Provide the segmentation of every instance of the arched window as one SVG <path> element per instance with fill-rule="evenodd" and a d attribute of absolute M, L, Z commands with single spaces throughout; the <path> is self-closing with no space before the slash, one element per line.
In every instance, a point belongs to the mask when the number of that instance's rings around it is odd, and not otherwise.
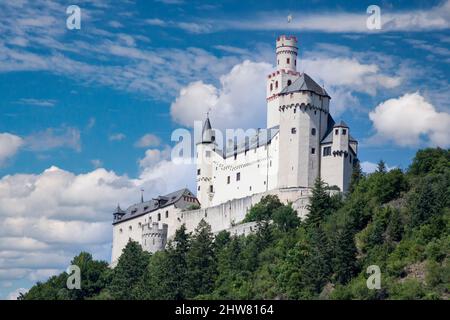
<path fill-rule="evenodd" d="M 292 81 L 290 80 L 288 80 L 287 83 L 288 86 L 292 84 Z"/>
<path fill-rule="evenodd" d="M 273 89 L 273 83 L 271 83 L 270 86 L 270 91 L 274 90 Z"/>
<path fill-rule="evenodd" d="M 290 58 L 287 58 L 287 64 L 290 64 Z"/>
<path fill-rule="evenodd" d="M 316 130 L 317 129 L 313 128 L 311 129 L 311 133 L 313 136 L 316 135 Z"/>
<path fill-rule="evenodd" d="M 275 88 L 278 88 L 278 81 L 276 81 L 275 84 Z"/>

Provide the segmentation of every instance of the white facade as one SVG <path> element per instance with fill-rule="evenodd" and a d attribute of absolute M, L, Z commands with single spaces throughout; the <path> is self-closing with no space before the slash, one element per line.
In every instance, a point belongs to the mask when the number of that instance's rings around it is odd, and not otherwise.
<path fill-rule="evenodd" d="M 115 263 L 130 238 L 140 243 L 149 251 L 156 251 L 165 246 L 163 233 L 170 239 L 181 225 L 185 224 L 188 232 L 194 231 L 201 219 L 209 223 L 214 233 L 229 229 L 235 233 L 246 234 L 254 228 L 253 224 L 239 226 L 251 206 L 255 204 L 266 194 L 276 194 L 284 202 L 292 202 L 300 217 L 306 216 L 310 191 L 318 176 L 330 186 L 336 186 L 343 192 L 348 190 L 354 162 L 357 161 L 357 141 L 351 136 L 349 127 L 343 122 L 336 124 L 329 112 L 330 97 L 324 88 L 319 86 L 308 74 L 296 72 L 298 47 L 295 36 L 281 36 L 276 39 L 277 69 L 267 77 L 267 129 L 255 130 L 240 142 L 236 141 L 227 146 L 224 150 L 220 150 L 215 139 L 215 132 L 208 117 L 203 125 L 202 138 L 196 145 L 197 173 L 197 199 L 189 190 L 184 189 L 162 197 L 158 197 L 150 208 L 145 209 L 145 203 L 132 206 L 125 211 L 118 210 L 114 215 L 112 262 Z M 148 234 L 161 241 L 147 244 Z M 201 209 L 188 210 L 190 205 L 200 203 Z M 139 214 L 133 213 L 135 209 L 143 211 Z"/>

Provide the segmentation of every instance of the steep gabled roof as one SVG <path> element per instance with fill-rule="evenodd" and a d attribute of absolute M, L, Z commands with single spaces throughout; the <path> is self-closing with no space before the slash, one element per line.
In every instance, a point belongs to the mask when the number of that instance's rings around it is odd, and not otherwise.
<path fill-rule="evenodd" d="M 326 133 L 324 137 L 321 142 L 321 144 L 332 143 L 333 139 L 333 128 L 340 127 L 344 127 L 349 128 L 348 126 L 345 122 L 341 120 L 337 125 L 329 113 L 328 118 L 327 123 L 328 121 L 328 126 L 326 130 Z M 351 135 L 349 135 L 349 142 L 357 142 L 357 140 Z"/>
<path fill-rule="evenodd" d="M 188 196 L 195 197 L 195 195 L 186 188 L 184 188 L 168 194 L 164 196 L 159 196 L 154 199 L 140 203 L 132 205 L 125 210 L 125 215 L 121 219 L 114 222 L 113 224 L 119 223 L 127 220 L 135 218 L 142 215 L 156 210 L 162 208 L 169 206 L 176 203 L 184 196 Z"/>
<path fill-rule="evenodd" d="M 300 77 L 297 79 L 291 84 L 283 89 L 280 93 L 281 94 L 286 94 L 295 92 L 308 91 L 313 92 L 321 96 L 326 96 L 330 98 L 328 94 L 325 89 L 315 82 L 310 76 L 305 73 L 302 73 Z"/>

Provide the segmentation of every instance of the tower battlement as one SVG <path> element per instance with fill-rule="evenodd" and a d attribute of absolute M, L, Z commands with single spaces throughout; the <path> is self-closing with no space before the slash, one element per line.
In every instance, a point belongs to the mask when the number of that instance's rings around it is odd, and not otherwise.
<path fill-rule="evenodd" d="M 297 37 L 295 36 L 279 35 L 281 36 L 277 37 L 276 44 L 277 48 L 283 46 L 292 46 L 296 47 L 298 42 Z"/>

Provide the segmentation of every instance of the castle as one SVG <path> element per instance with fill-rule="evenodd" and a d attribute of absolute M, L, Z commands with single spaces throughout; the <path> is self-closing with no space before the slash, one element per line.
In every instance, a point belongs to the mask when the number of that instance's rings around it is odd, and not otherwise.
<path fill-rule="evenodd" d="M 275 194 L 284 202 L 291 202 L 301 218 L 307 213 L 307 205 L 313 183 L 319 176 L 327 185 L 336 187 L 343 192 L 348 190 L 354 162 L 357 161 L 357 142 L 350 134 L 349 127 L 342 121 L 336 124 L 329 112 L 330 97 L 326 90 L 315 82 L 309 75 L 297 71 L 298 42 L 296 37 L 283 35 L 276 39 L 276 70 L 267 76 L 267 128 L 255 130 L 254 134 L 248 135 L 241 141 L 233 140 L 221 149 L 208 116 L 203 125 L 201 140 L 196 145 L 197 181 L 196 197 L 191 191 L 184 189 L 144 202 L 130 206 L 126 211 L 119 207 L 114 211 L 113 234 L 112 265 L 116 263 L 118 258 L 129 239 L 139 242 L 145 250 L 152 252 L 164 249 L 167 241 L 181 225 L 185 224 L 188 232 L 193 231 L 202 219 L 210 224 L 213 232 L 228 230 L 234 234 L 247 234 L 255 230 L 255 223 L 241 223 L 249 209 L 266 194 Z"/>

